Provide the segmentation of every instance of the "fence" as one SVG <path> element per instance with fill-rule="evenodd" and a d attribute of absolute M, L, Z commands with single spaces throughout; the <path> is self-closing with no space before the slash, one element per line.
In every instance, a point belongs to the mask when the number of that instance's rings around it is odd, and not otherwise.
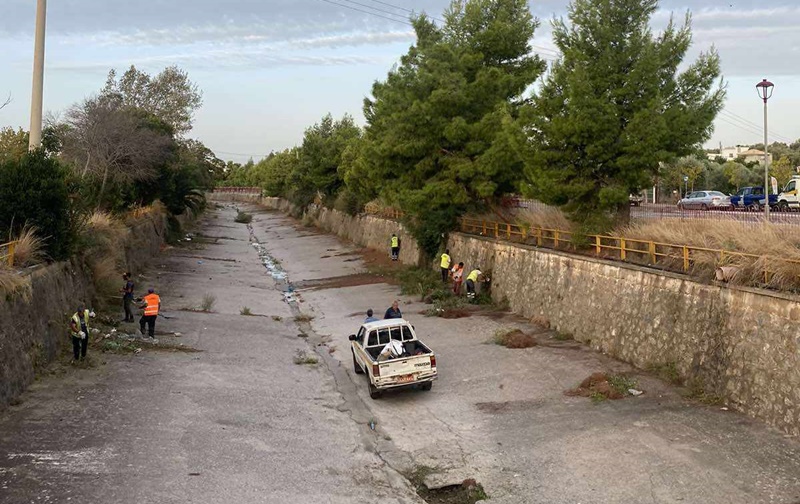
<path fill-rule="evenodd" d="M 398 220 L 404 217 L 404 212 L 393 208 L 372 208 L 368 207 L 364 209 L 366 213 L 374 216 L 389 219 Z"/>
<path fill-rule="evenodd" d="M 216 187 L 213 191 L 214 193 L 229 194 L 238 194 L 257 195 L 261 196 L 262 190 L 260 187 Z"/>
<path fill-rule="evenodd" d="M 755 212 L 741 209 L 733 210 L 716 210 L 682 209 L 673 204 L 664 204 L 644 203 L 640 205 L 631 207 L 631 220 L 640 222 L 652 220 L 668 220 L 677 222 L 708 221 L 734 222 L 746 227 L 756 227 L 764 224 L 764 212 Z M 556 208 L 533 199 L 505 198 L 502 204 L 508 208 L 527 209 L 534 211 L 541 210 L 552 210 Z M 800 227 L 800 212 L 785 211 L 787 212 L 770 211 L 770 223 L 785 226 L 795 226 Z"/>
<path fill-rule="evenodd" d="M 14 267 L 15 252 L 17 241 L 11 241 L 11 242 L 0 244 L 0 260 L 6 263 L 10 267 Z"/>
<path fill-rule="evenodd" d="M 570 231 L 522 226 L 504 222 L 465 218 L 460 218 L 460 228 L 462 232 L 554 249 L 566 249 L 582 253 L 589 253 L 599 257 L 690 274 L 698 264 L 713 264 L 715 268 L 719 266 L 729 266 L 754 273 L 767 285 L 771 283 L 779 266 L 789 266 L 800 271 L 800 261 L 745 253 L 727 250 L 664 243 L 652 241 L 602 235 L 590 235 L 576 240 Z M 797 285 L 799 278 L 796 271 L 792 271 L 789 283 Z M 724 277 L 719 279 L 728 280 L 729 274 L 721 272 Z"/>

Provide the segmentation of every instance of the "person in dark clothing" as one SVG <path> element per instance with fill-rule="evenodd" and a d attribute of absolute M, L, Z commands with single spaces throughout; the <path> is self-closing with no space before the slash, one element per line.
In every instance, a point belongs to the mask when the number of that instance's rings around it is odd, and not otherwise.
<path fill-rule="evenodd" d="M 134 316 L 132 308 L 134 297 L 134 289 L 135 285 L 131 278 L 131 272 L 127 272 L 123 274 L 123 279 L 125 284 L 121 291 L 123 294 L 123 306 L 125 314 L 124 322 L 134 322 Z"/>
<path fill-rule="evenodd" d="M 399 301 L 395 300 L 389 309 L 388 308 L 385 314 L 384 319 L 389 319 L 402 318 L 402 314 L 399 308 Z"/>

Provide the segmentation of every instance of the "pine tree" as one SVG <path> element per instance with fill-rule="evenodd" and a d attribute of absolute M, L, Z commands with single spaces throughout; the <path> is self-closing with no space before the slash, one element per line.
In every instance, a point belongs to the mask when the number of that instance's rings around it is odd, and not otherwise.
<path fill-rule="evenodd" d="M 486 201 L 518 188 L 523 164 L 507 141 L 520 106 L 519 98 L 544 70 L 543 61 L 532 53 L 529 43 L 538 24 L 529 11 L 526 0 L 455 0 L 446 11 L 444 25 L 438 28 L 429 18 L 422 16 L 413 20 L 417 42 L 383 81 L 374 83 L 371 98 L 366 99 L 364 109 L 367 122 L 364 142 L 357 146 L 357 155 L 348 157 L 345 176 L 348 186 L 364 200 L 378 196 L 408 213 L 411 230 L 426 251 L 434 254 L 441 241 L 441 235 L 453 226 L 456 216 L 467 208 L 480 206 Z"/>
<path fill-rule="evenodd" d="M 725 93 L 720 77 L 720 60 L 714 49 L 701 54 L 696 61 L 679 71 L 692 40 L 689 14 L 681 27 L 672 20 L 659 35 L 651 34 L 650 21 L 658 6 L 657 0 L 573 0 L 568 11 L 568 24 L 563 18 L 553 22 L 554 39 L 562 57 L 554 64 L 543 85 L 523 114 L 520 142 L 523 146 L 531 195 L 548 203 L 561 206 L 588 230 L 607 228 L 615 220 L 627 221 L 629 214 L 629 195 L 648 185 L 661 162 L 691 153 L 696 146 L 709 138 L 714 118 L 721 108 Z"/>

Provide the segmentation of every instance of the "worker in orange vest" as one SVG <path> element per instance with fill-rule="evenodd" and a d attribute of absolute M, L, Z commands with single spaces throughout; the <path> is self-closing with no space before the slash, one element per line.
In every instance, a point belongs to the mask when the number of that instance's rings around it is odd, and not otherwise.
<path fill-rule="evenodd" d="M 147 295 L 142 299 L 143 303 L 139 306 L 144 310 L 143 315 L 140 320 L 140 331 L 143 336 L 145 333 L 145 326 L 147 323 L 149 337 L 154 339 L 154 332 L 155 324 L 161 304 L 160 297 L 154 293 L 154 289 L 150 288 Z"/>

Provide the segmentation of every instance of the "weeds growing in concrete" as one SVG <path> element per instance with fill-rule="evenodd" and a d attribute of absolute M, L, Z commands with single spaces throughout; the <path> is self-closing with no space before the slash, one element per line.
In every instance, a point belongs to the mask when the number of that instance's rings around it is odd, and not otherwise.
<path fill-rule="evenodd" d="M 702 380 L 696 378 L 691 380 L 688 385 L 688 392 L 686 398 L 700 402 L 707 405 L 719 405 L 724 403 L 724 399 L 716 394 L 711 394 L 706 391 Z"/>
<path fill-rule="evenodd" d="M 247 316 L 252 316 L 253 314 L 250 308 L 246 306 L 245 306 L 240 309 L 240 315 Z"/>
<path fill-rule="evenodd" d="M 295 316 L 294 319 L 295 322 L 309 322 L 313 320 L 315 316 L 311 315 L 302 313 Z"/>
<path fill-rule="evenodd" d="M 661 379 L 673 385 L 682 385 L 683 381 L 677 367 L 677 364 L 674 361 L 663 363 L 655 363 L 647 366 L 647 370 L 657 376 Z"/>
<path fill-rule="evenodd" d="M 248 224 L 251 223 L 253 218 L 251 214 L 242 211 L 238 211 L 237 215 L 234 220 L 238 223 Z"/>
<path fill-rule="evenodd" d="M 278 322 L 280 322 L 284 319 L 280 316 L 276 315 L 272 315 L 272 320 Z"/>
<path fill-rule="evenodd" d="M 211 312 L 216 301 L 216 297 L 212 294 L 208 293 L 203 296 L 200 306 L 200 311 L 205 312 Z"/>
<path fill-rule="evenodd" d="M 608 381 L 612 388 L 623 396 L 630 395 L 629 389 L 636 389 L 639 383 L 634 379 L 626 375 L 622 374 L 618 374 L 616 375 L 612 375 L 608 377 Z"/>
<path fill-rule="evenodd" d="M 554 335 L 553 334 L 553 339 L 557 340 L 558 341 L 569 341 L 574 340 L 574 336 L 571 333 L 556 331 Z"/>
<path fill-rule="evenodd" d="M 299 365 L 315 365 L 318 363 L 318 359 L 316 356 L 310 355 L 304 350 L 298 350 L 293 360 L 294 364 Z"/>

